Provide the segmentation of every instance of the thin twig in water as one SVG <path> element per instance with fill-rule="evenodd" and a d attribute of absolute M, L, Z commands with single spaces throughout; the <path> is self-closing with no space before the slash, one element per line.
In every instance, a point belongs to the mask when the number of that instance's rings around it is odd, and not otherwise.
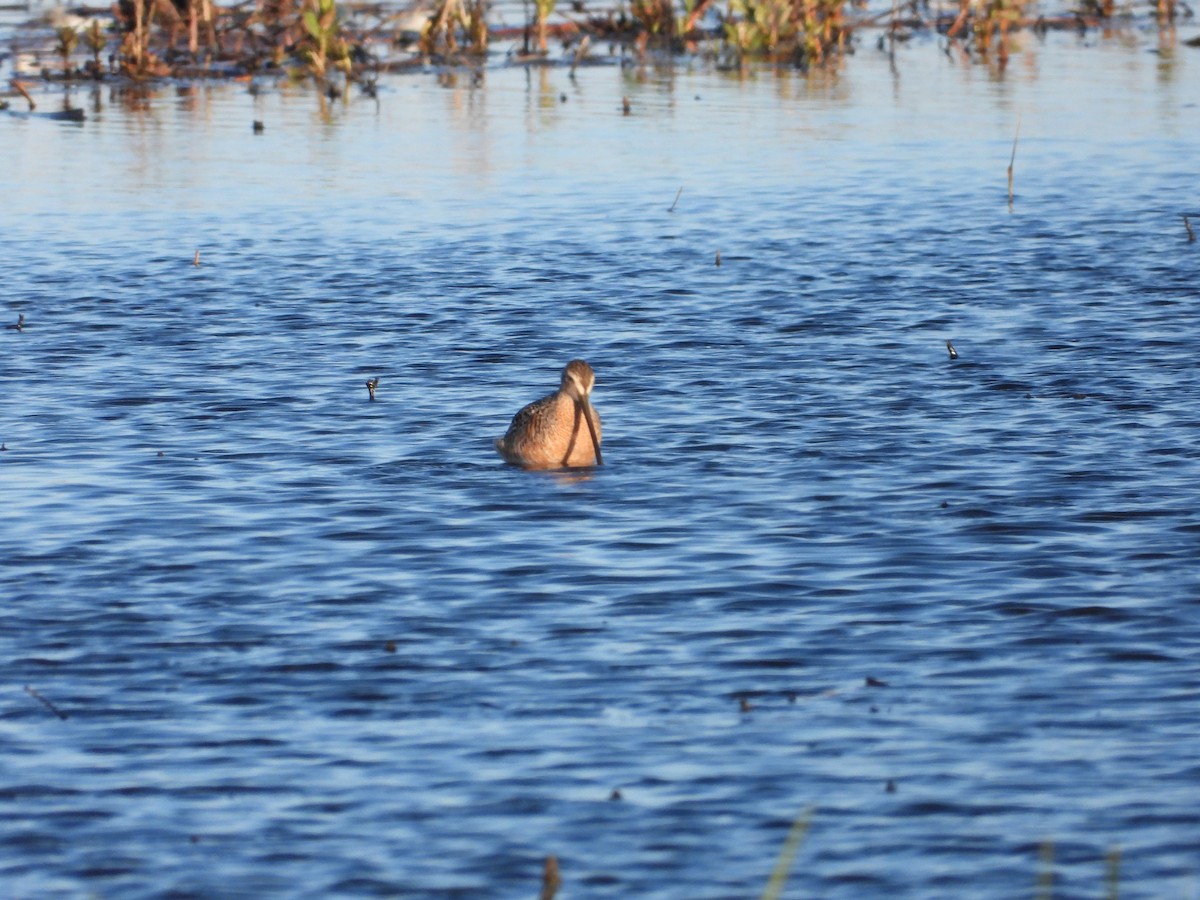
<path fill-rule="evenodd" d="M 35 689 L 28 685 L 25 685 L 24 690 L 32 697 L 40 702 L 50 711 L 61 720 L 68 720 L 68 715 L 55 706 L 51 701 Z"/>
<path fill-rule="evenodd" d="M 672 204 L 668 210 L 669 213 L 673 213 L 676 207 L 683 190 L 683 186 L 681 186 L 677 192 L 676 196 Z"/>
<path fill-rule="evenodd" d="M 32 113 L 36 108 L 36 104 L 33 98 L 27 91 L 22 83 L 16 79 L 12 79 L 10 83 L 15 90 L 22 95 L 29 105 L 29 109 Z"/>
<path fill-rule="evenodd" d="M 1021 118 L 1019 115 L 1014 137 L 1013 146 L 1009 165 L 1007 170 L 1008 180 L 1008 203 L 1011 210 L 1013 203 L 1013 172 L 1019 137 L 1021 122 Z"/>
<path fill-rule="evenodd" d="M 1039 855 L 1039 869 L 1037 881 L 1037 900 L 1051 900 L 1053 893 L 1053 888 L 1055 877 L 1054 865 L 1055 845 L 1052 840 L 1045 840 L 1040 844 Z"/>
<path fill-rule="evenodd" d="M 577 48 L 570 68 L 569 77 L 573 80 L 575 77 L 575 72 L 581 61 L 584 57 L 590 44 L 590 36 L 584 35 Z"/>

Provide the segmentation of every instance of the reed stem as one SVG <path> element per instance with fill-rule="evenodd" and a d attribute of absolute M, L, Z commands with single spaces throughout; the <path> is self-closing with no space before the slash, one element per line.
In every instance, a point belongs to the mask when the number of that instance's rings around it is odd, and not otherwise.
<path fill-rule="evenodd" d="M 544 865 L 542 889 L 538 900 L 553 900 L 561 883 L 557 858 L 553 854 L 546 858 Z"/>
<path fill-rule="evenodd" d="M 37 700 L 58 718 L 61 720 L 68 720 L 68 715 L 60 710 L 59 708 L 37 690 L 28 685 L 23 689 L 32 697 Z"/>
<path fill-rule="evenodd" d="M 1021 117 L 1019 116 L 1015 132 L 1010 162 L 1007 170 L 1008 184 L 1008 202 L 1010 211 L 1013 205 L 1013 173 L 1019 137 L 1021 122 Z"/>
<path fill-rule="evenodd" d="M 1054 879 L 1055 881 L 1054 860 L 1055 846 L 1052 840 L 1044 840 L 1041 844 L 1039 850 L 1039 866 L 1035 897 L 1039 900 L 1052 900 Z"/>

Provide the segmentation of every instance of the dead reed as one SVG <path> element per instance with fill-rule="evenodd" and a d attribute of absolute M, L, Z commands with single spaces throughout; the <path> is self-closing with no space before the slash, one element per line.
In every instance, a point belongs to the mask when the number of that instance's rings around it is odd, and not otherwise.
<path fill-rule="evenodd" d="M 488 33 L 486 18 L 486 0 L 440 0 L 425 24 L 418 43 L 419 51 L 427 57 L 451 60 L 460 57 L 481 57 L 487 52 Z"/>
<path fill-rule="evenodd" d="M 1008 205 L 1011 212 L 1013 205 L 1013 174 L 1021 123 L 1021 119 L 1019 115 L 1015 131 L 1013 145 L 1009 164 L 1007 169 L 1008 191 Z"/>
<path fill-rule="evenodd" d="M 37 700 L 46 708 L 61 720 L 66 720 L 70 717 L 63 712 L 53 703 L 36 689 L 26 684 L 24 690 L 32 697 Z"/>
<path fill-rule="evenodd" d="M 544 861 L 542 888 L 538 900 L 553 900 L 561 884 L 557 856 L 549 855 Z"/>
<path fill-rule="evenodd" d="M 29 109 L 32 113 L 36 108 L 36 103 L 25 87 L 22 82 L 16 79 L 11 79 L 11 86 L 28 102 Z"/>
<path fill-rule="evenodd" d="M 574 80 L 576 71 L 579 65 L 585 58 L 591 42 L 590 36 L 585 34 L 578 44 L 575 51 L 571 65 L 569 74 L 571 79 Z"/>

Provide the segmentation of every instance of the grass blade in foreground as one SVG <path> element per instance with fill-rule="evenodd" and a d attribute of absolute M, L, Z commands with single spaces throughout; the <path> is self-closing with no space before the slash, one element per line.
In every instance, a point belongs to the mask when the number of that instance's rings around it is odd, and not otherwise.
<path fill-rule="evenodd" d="M 774 869 L 760 900 L 780 900 L 795 856 L 811 821 L 814 808 L 806 807 L 794 821 L 782 846 Z"/>

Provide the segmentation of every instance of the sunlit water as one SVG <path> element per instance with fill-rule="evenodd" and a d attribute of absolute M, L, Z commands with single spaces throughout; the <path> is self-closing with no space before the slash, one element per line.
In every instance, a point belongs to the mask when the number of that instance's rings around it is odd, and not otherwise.
<path fill-rule="evenodd" d="M 230 85 L 162 89 L 145 100 L 76 91 L 84 124 L 9 114 L 0 120 L 3 322 L 0 359 L 0 891 L 3 895 L 535 897 L 545 856 L 559 856 L 565 898 L 745 898 L 761 893 L 792 820 L 811 809 L 788 897 L 1025 897 L 1052 876 L 1054 897 L 1101 897 L 1114 847 L 1123 897 L 1196 897 L 1200 891 L 1200 372 L 1200 244 L 1188 243 L 1180 213 L 1200 210 L 1200 51 L 1134 35 L 1027 38 L 1003 75 L 916 40 L 890 60 L 868 40 L 838 74 L 716 73 L 709 67 L 492 70 L 439 85 L 434 73 L 398 77 L 324 116 L 307 88 Z M 579 355 L 595 366 L 607 466 L 567 477 L 506 468 L 490 447 L 518 407 L 555 387 L 562 364 Z M 1012 210 L 1005 178 L 1019 121 Z"/>

